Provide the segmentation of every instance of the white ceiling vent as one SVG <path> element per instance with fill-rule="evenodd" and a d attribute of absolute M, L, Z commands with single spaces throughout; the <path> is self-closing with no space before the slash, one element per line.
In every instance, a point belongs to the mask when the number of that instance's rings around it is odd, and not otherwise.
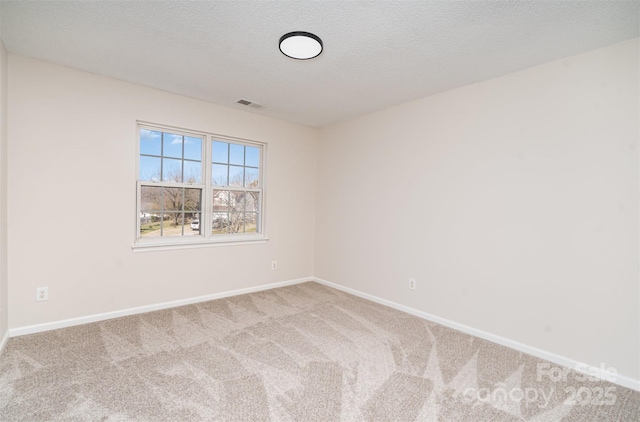
<path fill-rule="evenodd" d="M 261 109 L 266 107 L 265 105 L 261 104 L 248 100 L 244 99 L 240 99 L 237 103 L 250 107 L 257 109 Z"/>

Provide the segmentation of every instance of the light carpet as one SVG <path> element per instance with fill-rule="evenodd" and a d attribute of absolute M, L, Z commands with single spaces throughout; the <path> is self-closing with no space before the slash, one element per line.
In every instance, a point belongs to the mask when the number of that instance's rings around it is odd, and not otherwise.
<path fill-rule="evenodd" d="M 519 352 L 312 282 L 10 339 L 0 360 L 0 421 L 10 421 L 446 421 L 640 421 L 640 393 L 610 383 L 585 379 L 581 375 Z"/>

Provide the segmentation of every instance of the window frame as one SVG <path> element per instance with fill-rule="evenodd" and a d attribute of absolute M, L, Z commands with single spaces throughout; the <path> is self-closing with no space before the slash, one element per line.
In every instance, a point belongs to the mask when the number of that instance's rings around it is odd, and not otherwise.
<path fill-rule="evenodd" d="M 266 170 L 267 143 L 263 142 L 196 130 L 192 130 L 142 121 L 136 121 L 136 173 L 135 177 L 136 185 L 136 219 L 134 241 L 132 247 L 133 251 L 144 251 L 248 244 L 265 243 L 268 239 L 266 232 Z M 201 165 L 202 177 L 202 183 L 167 182 L 161 181 L 140 181 L 140 159 L 141 155 L 140 138 L 143 129 L 199 138 L 202 139 Z M 200 226 L 200 234 L 191 236 L 147 237 L 140 236 L 142 204 L 142 186 L 189 188 L 201 189 L 201 198 L 199 222 Z M 212 166 L 213 162 L 212 147 L 214 141 L 259 148 L 258 187 L 254 188 L 231 186 L 229 179 L 226 186 L 214 185 L 212 178 Z M 250 192 L 258 192 L 258 214 L 256 232 L 246 233 L 212 234 L 213 222 L 213 190 L 220 190 Z M 245 161 L 243 168 L 255 168 L 252 166 L 247 166 Z"/>

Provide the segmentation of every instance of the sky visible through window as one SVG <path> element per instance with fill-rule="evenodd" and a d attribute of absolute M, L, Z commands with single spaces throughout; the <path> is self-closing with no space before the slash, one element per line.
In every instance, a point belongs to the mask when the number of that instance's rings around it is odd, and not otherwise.
<path fill-rule="evenodd" d="M 200 138 L 180 135 L 144 129 L 140 130 L 140 181 L 160 181 L 194 183 L 202 183 L 202 139 Z"/>
<path fill-rule="evenodd" d="M 140 181 L 167 182 L 202 183 L 202 143 L 204 139 L 145 129 L 141 129 L 140 134 Z M 212 144 L 212 184 L 219 186 L 237 186 L 254 187 L 259 179 L 260 148 L 214 140 Z"/>
<path fill-rule="evenodd" d="M 212 184 L 217 186 L 256 187 L 259 179 L 260 148 L 214 140 L 212 147 Z"/>

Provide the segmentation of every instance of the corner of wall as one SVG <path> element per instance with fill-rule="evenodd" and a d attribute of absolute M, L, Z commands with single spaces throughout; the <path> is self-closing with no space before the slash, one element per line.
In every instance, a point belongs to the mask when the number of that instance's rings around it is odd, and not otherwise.
<path fill-rule="evenodd" d="M 8 283 L 7 260 L 7 126 L 8 104 L 7 100 L 8 80 L 8 53 L 0 37 L 0 340 L 0 353 L 7 337 L 8 331 Z"/>
<path fill-rule="evenodd" d="M 315 128 L 314 133 L 314 157 L 312 173 L 313 173 L 313 189 L 314 193 L 313 198 L 313 204 L 312 227 L 313 225 L 311 244 L 311 274 L 315 276 L 316 266 L 316 256 L 315 252 L 316 248 L 316 243 L 317 229 L 316 225 L 317 219 L 317 201 L 319 185 L 318 169 L 319 159 L 318 154 L 322 132 L 322 128 Z"/>

